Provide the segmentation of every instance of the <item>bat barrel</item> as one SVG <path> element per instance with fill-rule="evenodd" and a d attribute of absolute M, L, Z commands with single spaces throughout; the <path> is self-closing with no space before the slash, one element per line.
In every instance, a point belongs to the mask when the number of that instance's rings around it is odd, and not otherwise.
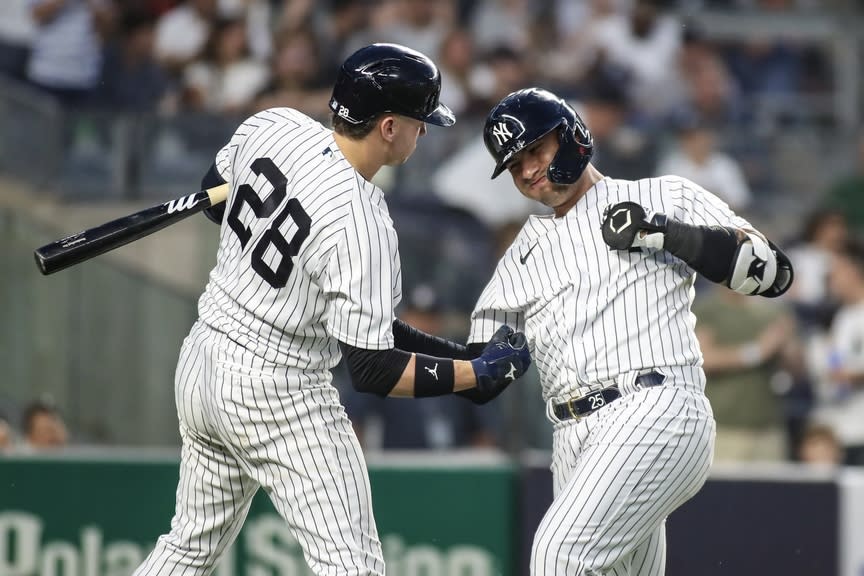
<path fill-rule="evenodd" d="M 148 235 L 204 209 L 211 205 L 211 198 L 205 190 L 185 197 L 152 207 L 61 239 L 36 249 L 34 255 L 37 266 L 42 274 L 47 275 L 64 269 L 124 245 Z"/>

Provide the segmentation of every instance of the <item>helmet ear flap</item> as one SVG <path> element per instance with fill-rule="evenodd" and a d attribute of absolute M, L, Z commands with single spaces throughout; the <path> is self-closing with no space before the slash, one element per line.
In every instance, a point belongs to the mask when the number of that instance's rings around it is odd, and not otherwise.
<path fill-rule="evenodd" d="M 552 182 L 558 184 L 571 184 L 577 181 L 587 166 L 593 154 L 593 141 L 586 128 L 577 124 L 571 125 L 571 120 L 562 117 L 562 121 L 558 128 L 559 148 L 547 171 L 547 178 Z M 577 129 L 586 136 L 585 142 L 578 141 L 576 135 Z"/>

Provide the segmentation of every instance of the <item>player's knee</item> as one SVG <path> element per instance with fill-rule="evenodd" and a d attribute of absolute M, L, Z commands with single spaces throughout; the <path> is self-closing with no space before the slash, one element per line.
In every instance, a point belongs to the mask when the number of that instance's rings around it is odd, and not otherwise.
<path fill-rule="evenodd" d="M 606 573 L 603 565 L 596 556 L 591 554 L 568 535 L 568 531 L 563 529 L 543 531 L 539 531 L 534 540 L 532 547 L 530 571 L 531 576 L 551 576 L 565 573 L 580 576 L 602 576 Z"/>

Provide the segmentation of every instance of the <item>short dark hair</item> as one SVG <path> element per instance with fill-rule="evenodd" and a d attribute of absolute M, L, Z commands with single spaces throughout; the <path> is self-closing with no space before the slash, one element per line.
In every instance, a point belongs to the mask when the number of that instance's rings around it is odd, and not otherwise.
<path fill-rule="evenodd" d="M 353 124 L 334 113 L 331 116 L 331 124 L 335 132 L 341 135 L 349 138 L 353 140 L 361 140 L 371 133 L 375 127 L 381 115 L 376 115 L 357 124 Z"/>
<path fill-rule="evenodd" d="M 53 416 L 60 417 L 59 410 L 52 404 L 48 402 L 39 400 L 30 404 L 25 408 L 21 424 L 24 433 L 28 435 L 33 426 L 33 422 L 38 415 L 43 414 L 47 414 Z"/>

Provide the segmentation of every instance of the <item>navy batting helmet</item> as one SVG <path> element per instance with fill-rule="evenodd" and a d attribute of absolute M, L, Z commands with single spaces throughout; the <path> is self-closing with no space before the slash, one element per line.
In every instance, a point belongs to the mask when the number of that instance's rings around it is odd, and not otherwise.
<path fill-rule="evenodd" d="M 440 126 L 452 126 L 455 122 L 454 115 L 449 108 L 439 102 L 441 83 L 440 73 L 433 61 L 421 53 L 400 45 L 383 43 L 370 45 L 360 49 L 346 59 L 340 69 L 329 104 L 330 109 L 338 116 L 352 124 L 359 124 L 381 113 L 395 113 Z"/>
<path fill-rule="evenodd" d="M 574 109 L 562 99 L 545 90 L 530 88 L 511 93 L 499 102 L 487 117 L 484 129 L 484 143 L 497 163 L 491 178 L 496 178 L 506 167 L 515 154 L 553 130 L 558 129 L 559 149 L 548 169 L 547 178 L 553 183 L 568 184 L 577 181 L 593 155 L 593 139 L 585 125 Z"/>

